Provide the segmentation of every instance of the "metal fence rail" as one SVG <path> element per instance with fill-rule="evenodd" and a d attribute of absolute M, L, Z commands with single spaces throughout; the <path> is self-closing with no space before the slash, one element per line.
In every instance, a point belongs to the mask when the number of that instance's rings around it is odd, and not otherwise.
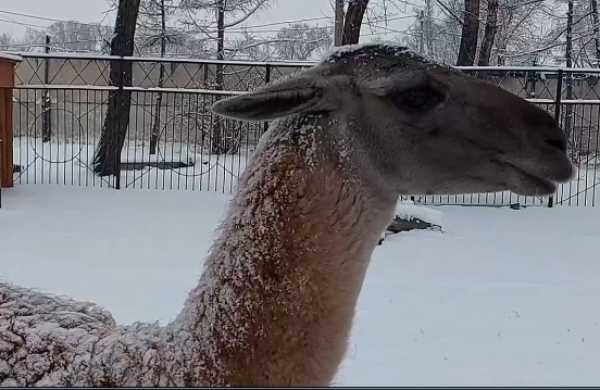
<path fill-rule="evenodd" d="M 219 119 L 210 110 L 210 106 L 217 100 L 263 84 L 306 67 L 307 63 L 263 63 L 192 60 L 176 60 L 86 56 L 68 57 L 61 55 L 27 55 L 16 71 L 21 84 L 14 89 L 15 176 L 17 183 L 59 184 L 147 189 L 233 191 L 240 175 L 266 127 L 265 123 L 251 123 Z M 578 168 L 578 175 L 572 182 L 561 185 L 551 200 L 557 204 L 580 206 L 595 206 L 600 200 L 600 90 L 598 69 L 566 69 L 531 67 L 488 68 L 466 67 L 463 71 L 487 80 L 531 101 L 554 115 L 567 135 L 569 156 Z M 100 178 L 92 172 L 93 158 L 106 114 L 108 94 L 119 89 L 132 91 L 132 100 L 127 135 L 121 155 L 121 174 L 118 181 L 113 177 Z M 428 204 L 505 205 L 516 203 L 523 205 L 545 205 L 548 198 L 519 196 L 509 192 L 500 193 L 422 196 L 414 195 L 416 202 Z M 108 66 L 111 61 L 131 61 L 134 69 L 133 87 L 108 85 Z M 217 90 L 215 82 L 215 71 L 219 65 L 224 70 L 226 91 Z M 168 67 L 162 88 L 156 88 L 160 65 Z M 156 148 L 151 147 L 154 138 Z"/>
<path fill-rule="evenodd" d="M 228 91 L 245 91 L 309 67 L 315 63 L 308 62 L 273 62 L 223 61 L 196 59 L 133 57 L 90 55 L 23 53 L 15 53 L 23 57 L 23 61 L 16 66 L 16 83 L 22 85 L 81 85 L 110 86 L 109 75 L 111 62 L 116 65 L 128 63 L 132 64 L 133 86 L 146 88 L 157 87 L 161 68 L 163 69 L 163 87 L 168 88 L 220 89 Z M 583 68 L 563 69 L 556 67 L 471 67 L 456 67 L 476 77 L 483 78 L 525 98 L 557 99 L 559 94 L 565 99 L 600 99 L 600 68 Z M 217 80 L 217 75 L 221 71 L 223 75 L 222 86 Z"/>
<path fill-rule="evenodd" d="M 23 61 L 16 66 L 16 83 L 22 85 L 83 85 L 110 86 L 110 65 L 117 66 L 132 64 L 133 86 L 148 88 L 159 86 L 159 80 L 161 72 L 163 76 L 162 87 L 168 88 L 217 89 L 233 91 L 245 91 L 293 73 L 313 64 L 305 62 L 262 62 L 224 61 L 193 59 L 180 59 L 83 55 L 17 53 L 23 57 Z M 217 73 L 223 73 L 222 82 L 218 81 Z"/>

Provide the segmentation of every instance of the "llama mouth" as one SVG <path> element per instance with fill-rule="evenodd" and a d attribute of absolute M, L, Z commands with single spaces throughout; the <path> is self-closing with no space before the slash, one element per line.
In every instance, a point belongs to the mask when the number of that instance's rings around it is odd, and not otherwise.
<path fill-rule="evenodd" d="M 557 182 L 553 180 L 532 173 L 516 165 L 509 162 L 503 162 L 508 166 L 516 173 L 515 178 L 515 182 L 511 189 L 514 192 L 521 195 L 530 196 L 540 196 L 549 195 L 555 192 L 557 188 Z"/>

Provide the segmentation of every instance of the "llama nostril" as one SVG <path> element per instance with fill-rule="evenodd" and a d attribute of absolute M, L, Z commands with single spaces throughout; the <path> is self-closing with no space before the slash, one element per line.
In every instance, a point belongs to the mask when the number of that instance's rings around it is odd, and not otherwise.
<path fill-rule="evenodd" d="M 567 148 L 566 140 L 562 139 L 547 139 L 545 142 L 549 145 L 555 148 L 557 148 L 564 152 L 566 152 Z"/>

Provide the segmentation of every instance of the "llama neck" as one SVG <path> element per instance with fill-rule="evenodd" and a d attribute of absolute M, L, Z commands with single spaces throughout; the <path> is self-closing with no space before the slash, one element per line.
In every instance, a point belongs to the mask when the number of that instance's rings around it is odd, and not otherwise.
<path fill-rule="evenodd" d="M 273 129 L 246 171 L 217 241 L 207 261 L 205 271 L 198 286 L 191 292 L 179 321 L 197 338 L 203 351 L 204 370 L 201 374 L 212 384 L 247 385 L 325 385 L 331 380 L 344 354 L 356 302 L 371 254 L 383 229 L 389 221 L 394 202 L 391 198 L 384 201 L 371 194 L 363 183 L 343 161 L 346 154 L 338 145 L 323 139 L 323 130 L 315 126 L 298 126 L 296 131 L 283 130 L 281 125 Z"/>

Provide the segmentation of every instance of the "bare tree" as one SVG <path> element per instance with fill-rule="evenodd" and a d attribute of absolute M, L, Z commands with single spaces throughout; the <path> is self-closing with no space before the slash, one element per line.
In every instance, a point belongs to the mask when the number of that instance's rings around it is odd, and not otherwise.
<path fill-rule="evenodd" d="M 267 38 L 260 38 L 258 37 L 247 29 L 242 29 L 241 33 L 241 37 L 236 39 L 231 42 L 231 48 L 226 49 L 229 58 L 239 58 L 240 56 L 246 59 L 257 61 L 268 61 L 277 58 L 276 51 L 273 44 L 277 41 L 275 37 Z"/>
<path fill-rule="evenodd" d="M 223 61 L 226 53 L 225 38 L 227 29 L 240 25 L 257 12 L 267 6 L 270 0 L 182 0 L 180 5 L 186 17 L 182 20 L 191 32 L 205 35 L 208 39 L 216 41 L 216 58 L 219 62 L 215 65 L 215 80 L 214 89 L 223 90 L 225 86 Z M 237 151 L 238 141 L 235 136 L 224 134 L 227 130 L 221 117 L 213 117 L 211 137 L 211 153 L 220 154 Z"/>
<path fill-rule="evenodd" d="M 159 137 L 161 120 L 160 116 L 162 105 L 162 99 L 163 95 L 160 91 L 157 95 L 157 99 L 155 105 L 155 117 L 153 123 L 150 144 L 150 154 L 156 154 L 157 145 Z M 166 13 L 165 0 L 160 0 L 160 5 L 155 1 L 150 2 L 158 7 L 160 15 L 160 57 L 164 58 L 166 51 L 167 40 L 168 40 L 166 25 Z M 158 88 L 164 88 L 165 67 L 164 63 L 160 62 L 159 73 Z"/>
<path fill-rule="evenodd" d="M 8 50 L 12 49 L 14 42 L 15 44 L 14 39 L 12 35 L 8 33 L 4 33 L 0 34 L 0 50 Z"/>
<path fill-rule="evenodd" d="M 372 28 L 382 28 L 377 23 L 384 22 L 387 26 L 388 16 L 388 9 L 391 4 L 397 7 L 401 4 L 410 3 L 403 0 L 381 0 L 377 1 L 361 0 L 333 0 L 332 3 L 335 15 L 334 34 L 334 42 L 336 46 L 343 45 L 355 44 L 359 42 L 363 25 L 368 25 Z M 371 41 L 381 41 L 381 38 L 376 37 Z M 430 0 L 425 1 L 430 3 Z"/>
<path fill-rule="evenodd" d="M 591 1 L 589 2 L 574 2 L 572 15 L 571 28 L 572 61 L 574 66 L 589 66 L 598 67 L 598 57 L 600 46 L 598 39 L 599 31 L 597 11 L 597 1 Z"/>
<path fill-rule="evenodd" d="M 416 19 L 415 21 L 408 29 L 402 40 L 406 45 L 414 50 L 420 50 L 430 58 L 441 63 L 452 64 L 456 63 L 460 42 L 460 36 L 462 21 L 457 16 L 462 6 L 462 0 L 438 1 L 439 8 L 434 7 L 431 1 L 426 0 L 423 8 L 417 7 L 413 7 L 413 12 L 421 17 Z"/>
<path fill-rule="evenodd" d="M 179 7 L 183 15 L 181 21 L 187 28 L 187 33 L 195 35 L 204 35 L 207 40 L 216 42 L 216 58 L 223 61 L 226 57 L 226 36 L 227 30 L 240 25 L 247 20 L 253 15 L 268 6 L 270 0 L 181 0 Z M 219 80 L 216 80 L 216 87 L 219 88 Z M 219 79 L 219 74 L 215 76 Z"/>
<path fill-rule="evenodd" d="M 529 65 L 534 61 L 541 63 L 551 59 L 550 50 L 536 50 L 548 40 L 544 38 L 549 35 L 552 22 L 545 14 L 543 1 L 537 0 L 502 0 L 499 4 L 495 45 L 492 49 L 492 56 L 498 65 L 508 65 L 507 61 L 515 65 Z M 544 60 L 544 56 L 549 57 Z"/>
<path fill-rule="evenodd" d="M 335 6 L 334 10 L 335 14 L 335 21 L 334 42 L 334 46 L 338 46 L 342 45 L 343 36 L 344 28 L 344 21 L 345 9 L 344 11 L 345 4 L 344 0 L 335 0 Z"/>
<path fill-rule="evenodd" d="M 433 52 L 433 42 L 434 38 L 433 23 L 434 13 L 433 9 L 432 0 L 425 0 L 425 5 L 423 13 L 423 25 L 422 25 L 424 44 L 425 54 L 430 57 Z"/>
<path fill-rule="evenodd" d="M 464 0 L 464 7 L 462 28 L 461 41 L 457 63 L 458 66 L 473 65 L 475 60 L 477 47 L 479 26 L 479 22 L 480 0 Z"/>
<path fill-rule="evenodd" d="M 94 159 L 94 171 L 101 176 L 116 175 L 118 185 L 120 172 L 120 156 L 129 123 L 129 116 L 131 101 L 131 91 L 122 88 L 109 92 L 107 113 L 104 122 L 101 135 Z M 111 43 L 111 55 L 120 56 L 132 56 L 134 48 L 134 41 L 140 2 L 140 0 L 119 0 L 113 39 Z M 110 84 L 116 86 L 123 87 L 132 86 L 132 65 L 130 61 L 121 61 L 117 60 L 110 63 Z"/>
<path fill-rule="evenodd" d="M 497 28 L 498 0 L 487 0 L 487 7 L 485 31 L 481 45 L 478 61 L 478 66 L 488 66 L 490 61 L 491 52 L 494 44 Z"/>
<path fill-rule="evenodd" d="M 600 67 L 600 24 L 599 26 L 600 21 L 598 15 L 598 11 L 597 0 L 590 0 L 591 13 L 593 30 L 593 35 L 595 47 L 595 62 L 594 66 Z"/>
<path fill-rule="evenodd" d="M 349 0 L 347 10 L 345 14 L 342 38 L 342 45 L 355 44 L 359 42 L 362 22 L 370 0 Z"/>
<path fill-rule="evenodd" d="M 174 15 L 177 5 L 176 0 L 143 0 L 140 4 L 140 8 L 138 25 L 140 46 L 144 48 L 152 48 L 158 45 L 160 58 L 164 58 L 166 54 L 167 45 L 175 43 L 180 33 L 167 28 L 167 17 Z M 157 151 L 157 146 L 161 130 L 161 121 L 163 94 L 159 91 L 156 95 L 155 107 L 150 139 L 149 154 L 154 155 Z M 165 65 L 162 61 L 159 65 L 159 73 L 157 86 L 163 89 L 165 78 Z"/>
<path fill-rule="evenodd" d="M 568 0 L 567 5 L 567 18 L 566 35 L 565 56 L 567 68 L 573 67 L 573 17 L 574 9 L 573 0 Z M 573 114 L 573 107 L 569 103 L 565 108 L 565 115 L 563 127 L 567 140 L 567 142 L 571 143 L 572 124 Z M 571 100 L 573 97 L 573 77 L 572 73 L 567 73 L 565 78 L 566 86 L 566 99 Z M 573 144 L 573 150 L 576 150 Z"/>
<path fill-rule="evenodd" d="M 30 44 L 34 46 L 41 47 L 45 46 L 45 38 L 48 34 L 52 39 L 52 51 L 83 52 L 101 52 L 105 41 L 112 33 L 111 27 L 99 24 L 82 23 L 74 20 L 72 21 L 62 21 L 52 23 L 45 31 L 29 29 L 23 39 L 23 44 Z"/>
<path fill-rule="evenodd" d="M 186 35 L 183 30 L 170 26 L 170 21 L 178 16 L 179 4 L 179 0 L 141 0 L 136 33 L 136 43 L 142 53 L 154 56 L 163 54 L 181 44 Z"/>
<path fill-rule="evenodd" d="M 320 52 L 332 44 L 330 30 L 326 27 L 310 26 L 305 23 L 297 23 L 281 29 L 277 34 L 273 44 L 280 59 L 291 60 L 309 60 L 316 52 Z"/>

